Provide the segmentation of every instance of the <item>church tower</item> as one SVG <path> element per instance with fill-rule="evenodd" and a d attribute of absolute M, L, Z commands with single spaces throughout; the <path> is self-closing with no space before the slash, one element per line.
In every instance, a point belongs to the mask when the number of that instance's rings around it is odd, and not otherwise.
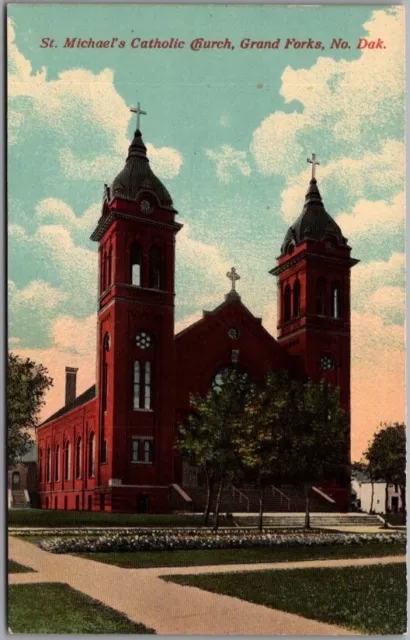
<path fill-rule="evenodd" d="M 340 228 L 325 209 L 317 184 L 315 173 L 317 162 L 312 154 L 312 175 L 301 214 L 287 232 L 278 259 L 278 265 L 269 272 L 278 277 L 278 340 L 292 355 L 300 356 L 303 361 L 306 375 L 314 380 L 327 379 L 331 384 L 340 388 L 341 404 L 350 421 L 350 363 L 351 339 L 350 310 L 350 270 L 359 261 L 350 257 L 351 250 Z"/>
<path fill-rule="evenodd" d="M 136 129 L 124 167 L 110 186 L 105 186 L 101 216 L 91 238 L 99 243 L 98 353 L 97 378 L 97 410 L 99 466 L 100 507 L 110 511 L 167 511 L 168 491 L 173 479 L 173 454 L 175 415 L 174 399 L 175 377 L 174 323 L 175 271 L 175 237 L 182 225 L 175 221 L 176 212 L 170 194 L 151 169 L 139 125 L 141 110 L 138 103 Z"/>

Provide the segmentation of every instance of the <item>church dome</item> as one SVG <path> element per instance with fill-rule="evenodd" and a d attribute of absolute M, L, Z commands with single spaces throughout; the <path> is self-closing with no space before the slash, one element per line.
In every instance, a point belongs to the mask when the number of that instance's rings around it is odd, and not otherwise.
<path fill-rule="evenodd" d="M 347 246 L 347 240 L 343 235 L 340 228 L 333 219 L 326 211 L 318 188 L 316 179 L 312 178 L 307 192 L 303 209 L 298 218 L 288 230 L 285 236 L 281 249 L 281 255 L 286 254 L 292 245 L 297 245 L 306 240 L 320 241 L 327 239 L 339 246 Z"/>
<path fill-rule="evenodd" d="M 111 197 L 116 197 L 127 200 L 135 200 L 141 191 L 150 191 L 156 195 L 161 206 L 168 207 L 172 207 L 172 200 L 170 195 L 165 187 L 152 171 L 146 153 L 146 148 L 142 139 L 141 133 L 138 128 L 135 132 L 133 140 L 129 148 L 125 166 L 113 181 L 111 188 Z"/>

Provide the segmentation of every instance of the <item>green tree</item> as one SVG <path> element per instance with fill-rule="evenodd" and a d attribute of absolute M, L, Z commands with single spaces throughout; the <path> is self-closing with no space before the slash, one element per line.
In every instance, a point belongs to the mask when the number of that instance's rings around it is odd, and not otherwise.
<path fill-rule="evenodd" d="M 263 528 L 264 499 L 266 487 L 273 482 L 281 482 L 289 473 L 289 455 L 293 426 L 293 418 L 295 410 L 294 398 L 297 393 L 298 383 L 290 380 L 287 372 L 269 373 L 262 385 L 252 385 L 246 398 L 243 419 L 243 428 L 239 430 L 238 443 L 241 463 L 244 469 L 244 474 L 256 484 L 259 489 L 259 531 Z"/>
<path fill-rule="evenodd" d="M 205 517 L 207 522 L 209 515 L 213 485 L 217 480 L 218 486 L 214 515 L 214 529 L 218 529 L 220 508 L 223 490 L 228 480 L 232 478 L 239 467 L 240 456 L 238 447 L 239 431 L 242 426 L 243 411 L 249 386 L 248 378 L 235 369 L 231 370 L 227 369 L 221 374 L 219 388 L 213 388 L 203 398 L 199 394 L 190 397 L 192 413 L 187 420 L 187 425 L 180 428 L 179 437 L 177 445 L 183 456 L 192 461 L 197 461 L 199 468 L 205 472 L 208 485 L 208 496 Z"/>
<path fill-rule="evenodd" d="M 346 480 L 348 472 L 347 461 L 348 427 L 346 417 L 340 405 L 339 390 L 329 385 L 326 381 L 314 382 L 310 380 L 300 386 L 294 400 L 296 404 L 293 417 L 293 426 L 290 462 L 290 474 L 294 482 L 303 486 L 305 494 L 305 528 L 310 528 L 310 516 L 309 495 L 314 484 L 334 480 Z"/>
<path fill-rule="evenodd" d="M 368 448 L 364 455 L 369 465 L 373 470 L 374 478 L 386 482 L 385 496 L 386 512 L 388 501 L 388 484 L 398 484 L 400 488 L 403 512 L 406 513 L 406 426 L 402 423 L 394 423 L 392 424 L 382 423 L 379 430 L 374 436 L 373 441 L 369 443 Z"/>
<path fill-rule="evenodd" d="M 37 364 L 28 358 L 24 359 L 17 355 L 9 352 L 8 357 L 7 386 L 7 410 L 8 432 L 8 464 L 12 464 L 26 453 L 27 453 L 33 443 L 29 432 L 38 425 L 38 415 L 41 408 L 44 404 L 44 394 L 53 384 L 52 380 L 48 375 L 47 369 L 41 364 Z"/>

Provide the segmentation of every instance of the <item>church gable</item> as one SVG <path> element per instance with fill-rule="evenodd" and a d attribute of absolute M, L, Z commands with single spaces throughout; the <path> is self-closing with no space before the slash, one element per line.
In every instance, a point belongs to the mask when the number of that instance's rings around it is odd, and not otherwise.
<path fill-rule="evenodd" d="M 195 393 L 205 394 L 211 387 L 217 373 L 227 367 L 233 366 L 247 372 L 254 379 L 262 379 L 268 370 L 293 369 L 293 362 L 287 353 L 262 325 L 261 319 L 254 316 L 242 302 L 238 294 L 232 291 L 221 305 L 211 312 L 204 311 L 203 318 L 178 334 L 176 338 L 176 368 L 177 372 L 176 405 L 178 409 L 188 408 L 189 394 Z"/>

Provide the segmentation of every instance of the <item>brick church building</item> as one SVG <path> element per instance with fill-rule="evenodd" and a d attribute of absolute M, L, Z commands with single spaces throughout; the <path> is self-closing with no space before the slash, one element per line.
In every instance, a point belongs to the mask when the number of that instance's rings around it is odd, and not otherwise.
<path fill-rule="evenodd" d="M 138 126 L 128 152 L 125 166 L 104 193 L 101 215 L 91 236 L 98 244 L 99 276 L 96 384 L 76 397 L 76 369 L 66 367 L 66 404 L 38 427 L 39 500 L 42 509 L 96 510 L 118 512 L 165 512 L 193 504 L 191 495 L 197 482 L 195 471 L 179 459 L 174 447 L 178 424 L 183 422 L 189 411 L 189 395 L 195 392 L 204 394 L 220 380 L 221 371 L 228 367 L 239 367 L 257 381 L 270 371 L 287 369 L 294 377 L 324 378 L 340 388 L 342 406 L 350 417 L 350 268 L 358 262 L 350 256 L 351 250 L 340 228 L 325 210 L 315 177 L 316 160 L 313 155 L 312 175 L 301 214 L 286 233 L 276 265 L 269 273 L 277 277 L 278 305 L 278 339 L 274 338 L 242 302 L 235 286 L 237 275 L 234 269 L 228 274 L 232 282 L 231 290 L 213 311 L 204 311 L 202 319 L 174 335 L 175 278 L 175 252 L 180 224 L 169 192 L 151 170 L 144 143 Z M 340 508 L 346 508 L 347 490 L 332 491 Z"/>

